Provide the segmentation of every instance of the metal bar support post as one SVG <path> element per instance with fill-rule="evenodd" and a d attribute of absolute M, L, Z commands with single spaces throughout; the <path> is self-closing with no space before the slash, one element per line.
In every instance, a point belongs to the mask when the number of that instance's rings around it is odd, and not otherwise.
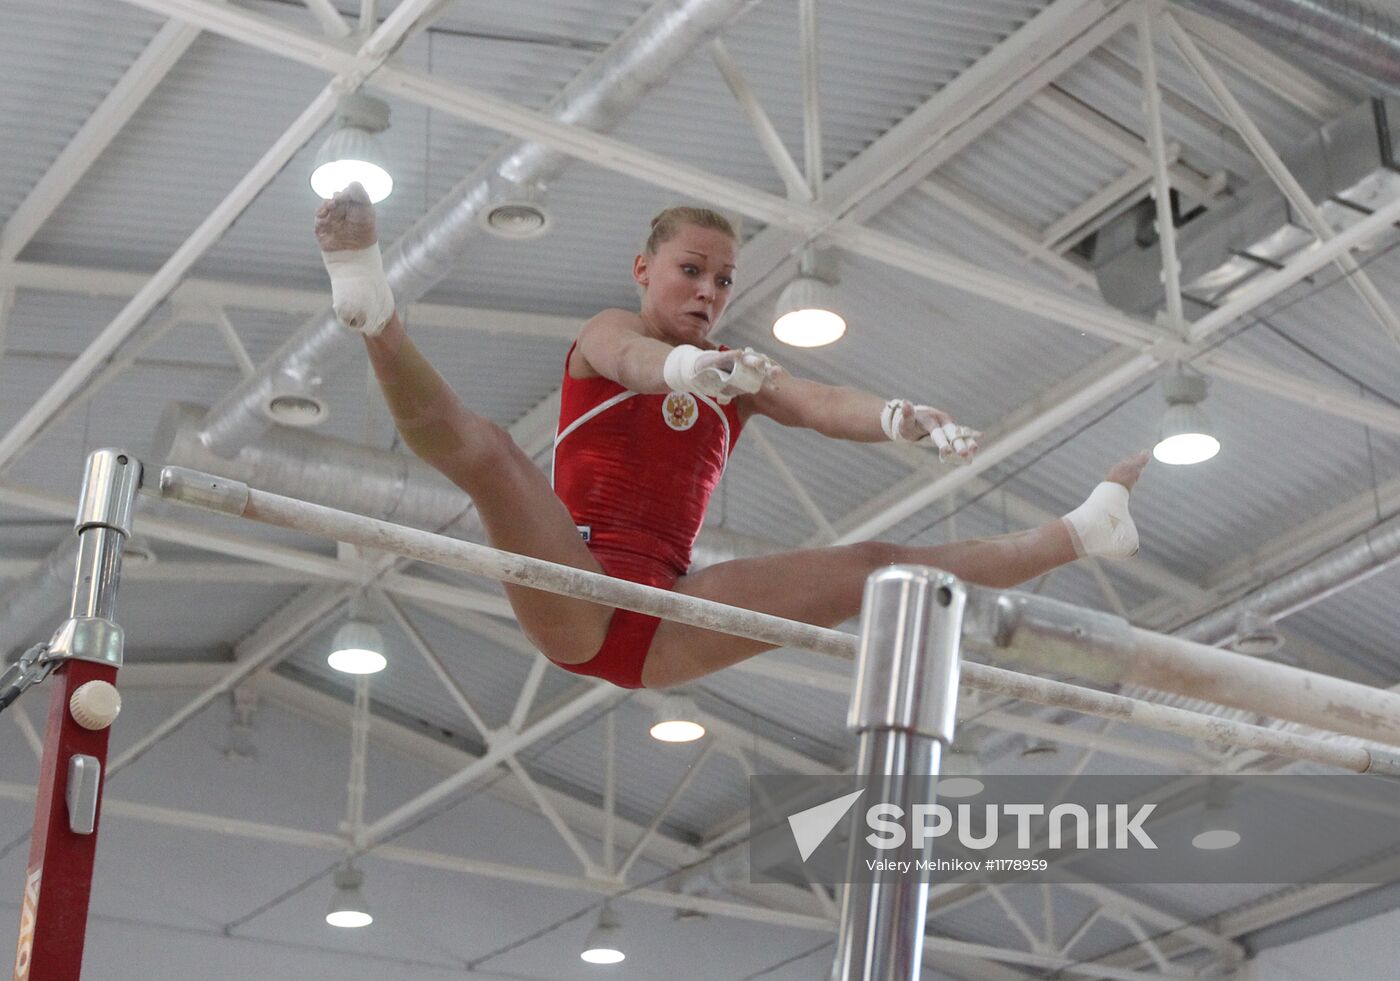
<path fill-rule="evenodd" d="M 895 565 L 872 574 L 865 587 L 860 648 L 848 725 L 860 735 L 858 771 L 867 790 L 861 805 L 896 805 L 909 815 L 917 804 L 931 804 L 943 749 L 953 743 L 957 701 L 963 612 L 966 604 L 966 589 L 957 578 L 932 568 Z M 833 976 L 836 981 L 918 981 L 920 976 L 929 885 L 925 874 L 892 875 L 867 882 L 855 882 L 862 853 L 860 837 L 852 837 Z M 894 858 L 927 862 L 931 848 L 925 839 L 922 845 L 907 844 Z"/>
<path fill-rule="evenodd" d="M 75 526 L 79 544 L 69 617 L 20 672 L 12 668 L 0 684 L 3 705 L 54 671 L 57 683 L 52 686 L 13 978 L 17 981 L 76 981 L 80 977 L 109 732 L 121 704 L 114 684 L 123 656 L 123 634 L 113 617 L 123 547 L 131 532 L 132 512 L 143 469 L 136 458 L 119 450 L 103 449 L 89 455 Z"/>

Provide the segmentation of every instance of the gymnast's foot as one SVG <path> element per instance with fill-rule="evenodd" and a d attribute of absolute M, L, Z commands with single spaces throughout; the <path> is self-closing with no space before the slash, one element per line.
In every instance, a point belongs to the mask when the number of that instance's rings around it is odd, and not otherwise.
<path fill-rule="evenodd" d="M 1081 557 L 1120 559 L 1135 555 L 1139 548 L 1138 533 L 1129 512 L 1129 492 L 1135 485 L 1150 459 L 1150 454 L 1143 452 L 1120 461 L 1111 468 L 1105 481 L 1097 485 L 1083 504 L 1063 518 L 1076 552 Z"/>
<path fill-rule="evenodd" d="M 378 246 L 374 210 L 367 193 L 359 183 L 353 183 L 320 205 L 315 218 L 315 232 L 332 285 L 332 306 L 343 324 L 370 337 L 378 336 L 394 314 L 394 298 L 383 268 L 382 257 Z"/>

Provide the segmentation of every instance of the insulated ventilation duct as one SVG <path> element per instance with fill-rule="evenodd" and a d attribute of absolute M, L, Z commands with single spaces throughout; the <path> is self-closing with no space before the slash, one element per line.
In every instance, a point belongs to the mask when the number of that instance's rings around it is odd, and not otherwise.
<path fill-rule="evenodd" d="M 416 459 L 397 452 L 376 449 L 302 429 L 273 427 L 256 442 L 243 447 L 230 459 L 213 454 L 199 439 L 199 424 L 206 411 L 204 407 L 177 402 L 166 409 L 156 433 L 152 456 L 164 463 L 212 473 L 267 491 L 424 530 L 439 531 L 452 527 L 455 532 L 468 532 L 480 527 L 467 495 L 430 467 Z"/>
<path fill-rule="evenodd" d="M 266 491 L 430 531 L 441 531 L 460 536 L 477 532 L 481 523 L 467 495 L 436 471 L 415 458 L 393 451 L 376 449 L 301 429 L 274 428 L 227 460 L 213 453 L 199 440 L 199 423 L 206 410 L 201 406 L 177 403 L 167 407 L 156 434 L 152 457 L 168 464 L 213 473 Z M 765 539 L 736 534 L 724 529 L 705 529 L 693 548 L 692 570 L 739 558 L 771 554 L 788 547 Z M 71 577 L 71 560 L 65 572 Z"/>
<path fill-rule="evenodd" d="M 1249 614 L 1280 620 L 1393 567 L 1400 558 L 1400 517 L 1392 517 L 1334 547 L 1294 570 L 1255 588 L 1244 595 L 1171 632 L 1176 637 L 1215 646 L 1224 646 L 1238 639 L 1242 615 Z M 1121 693 L 1128 696 L 1184 709 L 1237 720 L 1254 721 L 1253 714 L 1181 695 L 1167 694 L 1136 686 L 1128 686 Z"/>
<path fill-rule="evenodd" d="M 34 641 L 48 639 L 46 631 L 52 631 L 63 620 L 63 612 L 70 602 L 78 554 L 78 537 L 71 533 L 66 535 L 60 544 L 40 561 L 38 568 L 29 574 L 25 581 L 16 583 L 0 597 L 0 655 L 11 656 Z"/>
<path fill-rule="evenodd" d="M 659 0 L 637 23 L 567 85 L 548 109 L 554 120 L 603 132 L 612 129 L 656 86 L 664 82 L 684 58 L 716 36 L 723 26 L 753 0 Z M 566 168 L 571 159 L 538 143 L 514 141 L 507 144 L 455 188 L 396 243 L 385 255 L 385 271 L 400 307 L 417 300 L 452 271 L 469 241 L 482 231 L 481 217 L 496 202 L 501 187 L 535 187 L 545 184 Z M 265 412 L 277 384 L 289 384 L 311 394 L 337 360 L 355 350 L 355 336 L 341 325 L 329 308 L 305 324 L 255 373 L 216 405 L 202 423 L 200 437 L 205 446 L 221 456 L 231 457 L 266 429 L 271 421 Z"/>
<path fill-rule="evenodd" d="M 1282 265 L 1316 240 L 1311 230 L 1268 176 L 1260 176 L 1236 195 L 1176 228 L 1183 294 L 1208 304 L 1219 305 L 1252 279 Z M 1365 102 L 1317 131 L 1282 159 L 1334 230 L 1341 231 L 1400 196 L 1400 174 L 1395 171 L 1400 100 L 1378 100 Z M 1153 228 L 1155 213 L 1150 198 L 1103 227 L 1080 247 L 1094 269 L 1103 298 L 1120 309 L 1145 316 L 1165 305 L 1160 244 Z"/>
<path fill-rule="evenodd" d="M 1326 70 L 1331 70 L 1368 92 L 1400 98 L 1400 16 L 1362 0 L 1174 0 L 1183 7 L 1234 26 L 1290 58 L 1301 57 Z"/>

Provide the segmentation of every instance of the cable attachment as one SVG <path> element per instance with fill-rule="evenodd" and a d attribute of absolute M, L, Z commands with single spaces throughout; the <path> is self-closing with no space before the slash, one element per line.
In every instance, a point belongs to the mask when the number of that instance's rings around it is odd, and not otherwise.
<path fill-rule="evenodd" d="M 45 680 L 58 664 L 60 660 L 47 657 L 50 648 L 47 643 L 40 642 L 28 649 L 0 675 L 0 711 L 12 704 L 18 697 L 31 687 Z"/>

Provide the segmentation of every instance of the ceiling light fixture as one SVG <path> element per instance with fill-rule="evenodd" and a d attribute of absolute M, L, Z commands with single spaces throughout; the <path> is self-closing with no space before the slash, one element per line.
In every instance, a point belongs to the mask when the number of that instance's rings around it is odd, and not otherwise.
<path fill-rule="evenodd" d="M 942 753 L 935 790 L 939 798 L 962 798 L 978 796 L 985 788 L 985 784 L 978 777 L 981 767 L 977 742 L 970 737 L 964 736 L 957 740 Z"/>
<path fill-rule="evenodd" d="M 1036 761 L 1052 759 L 1059 756 L 1060 748 L 1058 744 L 1048 740 L 1040 739 L 1028 739 L 1025 745 L 1020 752 L 1020 759 L 1028 761 Z"/>
<path fill-rule="evenodd" d="M 620 919 L 606 902 L 601 911 L 596 925 L 589 935 L 580 956 L 585 962 L 596 964 L 613 964 L 622 962 L 627 957 L 621 946 L 622 923 Z"/>
<path fill-rule="evenodd" d="M 369 609 L 368 601 L 361 595 L 351 601 L 347 621 L 336 631 L 327 663 L 335 670 L 346 674 L 359 675 L 379 673 L 387 666 L 383 636 Z"/>
<path fill-rule="evenodd" d="M 358 928 L 370 925 L 374 921 L 362 891 L 364 877 L 362 872 L 347 865 L 334 871 L 334 890 L 325 920 L 329 925 L 341 928 Z"/>
<path fill-rule="evenodd" d="M 363 186 L 373 204 L 388 197 L 395 182 L 386 167 L 386 158 L 375 134 L 388 129 L 390 116 L 389 105 L 382 100 L 358 92 L 341 97 L 338 103 L 334 130 L 318 150 L 310 178 L 312 189 L 323 199 L 328 199 L 355 181 Z"/>
<path fill-rule="evenodd" d="M 657 710 L 654 723 L 649 730 L 651 736 L 658 741 L 673 743 L 693 742 L 703 737 L 707 731 L 699 719 L 699 714 L 694 702 L 684 696 L 668 695 L 661 702 Z"/>
<path fill-rule="evenodd" d="M 320 425 L 328 418 L 328 409 L 325 402 L 319 395 L 320 379 L 314 376 L 309 377 L 287 370 L 279 370 L 272 379 L 262 403 L 263 413 L 274 423 L 295 428 L 305 428 Z"/>
<path fill-rule="evenodd" d="M 520 183 L 504 179 L 493 186 L 493 201 L 478 212 L 478 223 L 488 232 L 500 238 L 516 240 L 530 239 L 544 234 L 550 227 L 551 219 L 544 203 L 544 187 L 538 183 Z"/>
<path fill-rule="evenodd" d="M 1192 465 L 1209 460 L 1219 452 L 1221 443 L 1209 430 L 1205 415 L 1200 405 L 1206 394 L 1206 383 L 1204 377 L 1186 374 L 1179 370 L 1163 380 L 1163 391 L 1168 404 L 1160 427 L 1158 441 L 1152 451 L 1155 458 L 1164 463 L 1174 465 Z"/>
<path fill-rule="evenodd" d="M 1265 613 L 1254 610 L 1246 610 L 1239 615 L 1236 622 L 1236 637 L 1230 647 L 1237 652 L 1260 657 L 1267 657 L 1279 651 L 1285 642 L 1274 620 Z"/>
<path fill-rule="evenodd" d="M 848 324 L 838 311 L 837 292 L 834 280 L 816 275 L 816 260 L 812 250 L 807 249 L 800 260 L 798 276 L 786 285 L 780 294 L 775 307 L 775 319 L 772 330 L 775 338 L 782 343 L 797 347 L 817 347 L 831 344 L 844 335 Z"/>
<path fill-rule="evenodd" d="M 1232 848 L 1242 840 L 1241 834 L 1229 826 L 1234 823 L 1229 819 L 1227 813 L 1229 802 L 1230 787 L 1223 780 L 1211 779 L 1208 784 L 1201 816 L 1195 833 L 1192 838 L 1192 844 L 1196 849 L 1214 851 Z"/>

